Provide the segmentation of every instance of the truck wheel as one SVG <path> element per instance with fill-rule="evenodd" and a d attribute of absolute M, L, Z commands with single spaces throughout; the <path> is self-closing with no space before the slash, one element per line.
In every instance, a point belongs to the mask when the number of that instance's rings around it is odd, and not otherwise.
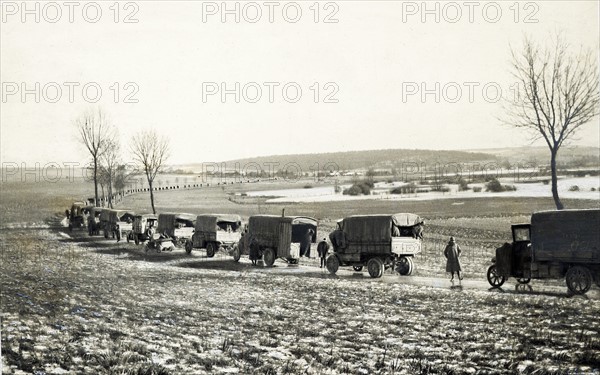
<path fill-rule="evenodd" d="M 506 277 L 503 276 L 498 274 L 496 267 L 496 265 L 493 265 L 488 268 L 487 273 L 487 278 L 490 285 L 495 288 L 498 288 L 502 286 L 506 280 Z"/>
<path fill-rule="evenodd" d="M 209 244 L 208 242 L 206 249 L 207 257 L 211 258 L 214 257 L 216 251 L 214 243 L 210 242 Z"/>
<path fill-rule="evenodd" d="M 521 284 L 528 284 L 531 280 L 531 278 L 517 278 L 518 283 Z"/>
<path fill-rule="evenodd" d="M 363 270 L 363 266 L 355 266 L 357 265 L 353 266 L 353 270 L 357 272 L 361 272 Z"/>
<path fill-rule="evenodd" d="M 588 268 L 580 266 L 576 266 L 569 269 L 566 274 L 566 283 L 569 290 L 571 292 L 574 294 L 585 294 L 591 287 L 592 281 L 592 277 L 591 273 Z"/>
<path fill-rule="evenodd" d="M 241 253 L 239 248 L 240 247 L 236 246 L 233 251 L 233 259 L 236 263 L 237 262 L 239 261 L 241 257 Z"/>
<path fill-rule="evenodd" d="M 188 241 L 190 240 L 186 241 L 185 245 L 185 249 L 187 254 L 191 254 L 193 246 L 192 245 L 192 241 Z"/>
<path fill-rule="evenodd" d="M 396 269 L 399 274 L 404 276 L 411 275 L 414 269 L 414 264 L 412 258 L 402 256 L 397 263 L 397 265 Z"/>
<path fill-rule="evenodd" d="M 338 257 L 335 255 L 330 255 L 326 260 L 326 267 L 329 272 L 333 275 L 338 271 L 340 264 Z"/>
<path fill-rule="evenodd" d="M 266 267 L 272 267 L 275 261 L 275 253 L 273 249 L 269 248 L 268 248 L 264 250 L 263 255 L 263 262 Z"/>
<path fill-rule="evenodd" d="M 138 235 L 134 235 L 134 241 L 136 245 L 139 245 L 140 241 Z"/>
<path fill-rule="evenodd" d="M 367 267 L 369 274 L 372 278 L 379 278 L 383 276 L 384 269 L 384 265 L 382 260 L 379 258 L 371 258 L 367 263 Z"/>

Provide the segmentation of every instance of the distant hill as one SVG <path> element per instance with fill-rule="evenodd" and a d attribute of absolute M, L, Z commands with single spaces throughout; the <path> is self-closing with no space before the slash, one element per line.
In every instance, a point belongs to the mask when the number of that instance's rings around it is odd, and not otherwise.
<path fill-rule="evenodd" d="M 314 169 L 317 164 L 322 171 L 327 165 L 336 165 L 340 171 L 348 171 L 355 170 L 403 168 L 403 163 L 415 163 L 426 166 L 430 168 L 436 164 L 463 163 L 527 163 L 542 166 L 549 164 L 549 150 L 545 147 L 515 147 L 513 148 L 477 149 L 460 151 L 452 150 L 422 150 L 394 149 L 305 154 L 281 155 L 265 156 L 224 161 L 226 168 L 233 169 L 236 165 L 243 166 L 255 162 L 265 170 L 267 163 L 279 163 L 275 169 L 281 168 L 288 164 L 299 165 L 304 172 Z M 571 167 L 591 167 L 598 168 L 600 164 L 600 148 L 575 146 L 573 147 L 563 147 L 559 153 L 559 165 Z M 202 163 L 193 163 L 182 165 L 172 165 L 170 170 L 192 171 L 197 173 L 202 171 Z"/>
<path fill-rule="evenodd" d="M 423 150 L 389 149 L 387 150 L 353 151 L 343 152 L 287 155 L 276 155 L 232 160 L 224 162 L 227 168 L 234 168 L 236 163 L 241 166 L 256 163 L 264 168 L 267 163 L 278 163 L 277 169 L 290 164 L 299 165 L 302 171 L 309 171 L 318 165 L 321 170 L 330 165 L 335 165 L 340 170 L 366 170 L 370 168 L 379 169 L 401 168 L 404 163 L 416 163 L 420 165 L 424 164 L 431 167 L 433 164 L 490 162 L 499 160 L 496 156 L 488 153 L 444 150 Z M 176 166 L 172 167 L 178 169 L 201 171 L 202 163 Z"/>
<path fill-rule="evenodd" d="M 548 147 L 542 146 L 536 147 L 519 147 L 509 148 L 487 149 L 480 149 L 466 150 L 470 152 L 493 154 L 500 159 L 505 160 L 512 164 L 519 162 L 529 162 L 541 165 L 548 164 L 550 156 Z M 600 162 L 600 148 L 592 147 L 570 146 L 564 146 L 559 150 L 558 159 L 558 164 L 569 164 L 585 166 L 594 166 L 598 167 Z"/>

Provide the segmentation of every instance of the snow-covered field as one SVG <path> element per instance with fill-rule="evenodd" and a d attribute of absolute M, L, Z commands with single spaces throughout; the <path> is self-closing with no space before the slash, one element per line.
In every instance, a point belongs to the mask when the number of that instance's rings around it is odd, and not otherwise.
<path fill-rule="evenodd" d="M 580 373 L 597 374 L 600 370 L 600 302 L 596 289 L 587 297 L 568 297 L 563 293 L 505 293 L 485 288 L 464 288 L 439 279 L 437 287 L 402 282 L 399 276 L 389 274 L 378 280 L 347 272 L 334 278 L 310 263 L 292 269 L 279 262 L 273 272 L 251 266 L 247 260 L 236 264 L 229 258 L 205 259 L 202 250 L 189 257 L 181 250 L 163 254 L 147 253 L 135 245 L 88 237 L 80 231 L 69 235 L 59 231 L 36 228 L 0 230 L 2 287 L 2 373 L 69 374 L 415 374 L 443 373 L 530 374 Z M 430 236 L 436 237 L 437 230 L 470 227 L 474 238 L 501 228 L 490 218 L 484 221 L 470 219 L 432 222 Z M 481 269 L 488 257 L 465 263 L 468 269 Z M 566 290 L 561 281 L 551 282 L 556 290 Z M 418 266 L 424 266 L 425 259 L 418 259 Z"/>
<path fill-rule="evenodd" d="M 516 182 L 512 179 L 500 179 L 501 183 L 515 186 L 518 190 L 499 193 L 486 192 L 484 184 L 472 183 L 469 187 L 482 187 L 482 192 L 476 192 L 472 190 L 458 191 L 458 185 L 445 185 L 451 190 L 447 192 L 433 192 L 397 195 L 388 193 L 391 189 L 403 185 L 399 183 L 377 183 L 370 196 L 352 196 L 335 193 L 332 186 L 315 187 L 308 189 L 285 189 L 249 192 L 247 196 L 264 197 L 275 197 L 266 201 L 272 203 L 287 203 L 341 201 L 364 200 L 372 199 L 377 200 L 414 200 L 461 199 L 504 196 L 509 197 L 551 197 L 550 185 L 541 182 L 531 183 L 522 183 Z M 561 198 L 570 199 L 600 199 L 600 176 L 595 177 L 567 178 L 559 179 L 558 188 Z M 574 185 L 580 189 L 574 192 L 570 190 Z M 342 188 L 348 188 L 350 185 L 343 185 Z"/>

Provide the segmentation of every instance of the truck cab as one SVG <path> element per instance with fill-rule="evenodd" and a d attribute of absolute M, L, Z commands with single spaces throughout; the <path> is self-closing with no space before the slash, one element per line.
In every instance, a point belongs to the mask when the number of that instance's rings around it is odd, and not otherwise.
<path fill-rule="evenodd" d="M 597 229 L 600 225 L 600 209 L 582 209 L 580 210 L 567 210 L 545 211 L 533 213 L 531 219 L 531 224 L 516 224 L 511 226 L 513 243 L 506 243 L 501 247 L 496 249 L 496 257 L 492 259 L 494 264 L 488 268 L 487 277 L 491 287 L 500 287 L 510 277 L 515 277 L 519 283 L 527 283 L 532 279 L 565 278 L 569 291 L 574 294 L 584 294 L 589 290 L 593 282 L 600 284 L 600 237 Z"/>

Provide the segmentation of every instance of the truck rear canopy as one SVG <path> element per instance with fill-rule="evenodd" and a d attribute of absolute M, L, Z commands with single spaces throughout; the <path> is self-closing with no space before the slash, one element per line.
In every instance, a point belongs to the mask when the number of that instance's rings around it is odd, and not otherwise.
<path fill-rule="evenodd" d="M 586 210 L 572 210 L 546 211 L 534 213 L 531 220 L 531 241 L 534 259 L 538 261 L 560 261 L 600 263 L 600 209 L 588 209 Z"/>

